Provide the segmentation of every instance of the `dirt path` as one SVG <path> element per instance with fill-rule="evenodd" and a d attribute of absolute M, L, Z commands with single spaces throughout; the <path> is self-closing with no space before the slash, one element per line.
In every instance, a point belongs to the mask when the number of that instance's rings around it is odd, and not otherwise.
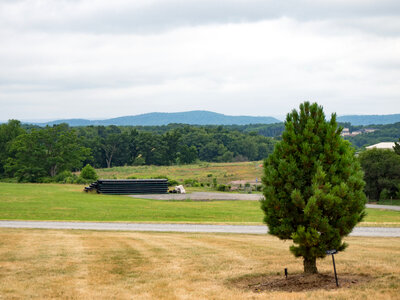
<path fill-rule="evenodd" d="M 182 224 L 160 223 L 139 223 L 97 222 L 67 222 L 45 221 L 0 221 L 0 228 L 30 228 L 53 229 L 71 229 L 94 230 L 127 231 L 143 231 L 166 232 L 188 232 L 225 233 L 250 234 L 268 234 L 268 228 L 264 225 L 217 225 L 195 224 Z M 400 228 L 368 227 L 356 227 L 350 235 L 351 236 L 389 237 L 400 237 Z"/>

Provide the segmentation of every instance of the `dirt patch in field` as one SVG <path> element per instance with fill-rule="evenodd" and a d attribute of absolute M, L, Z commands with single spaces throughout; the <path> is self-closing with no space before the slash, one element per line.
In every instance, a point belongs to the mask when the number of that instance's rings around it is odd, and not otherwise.
<path fill-rule="evenodd" d="M 314 274 L 310 275 L 300 274 L 292 274 L 294 275 L 289 275 L 287 279 L 281 275 L 249 275 L 230 281 L 230 285 L 243 290 L 250 290 L 257 293 L 268 291 L 276 291 L 297 292 L 317 290 L 323 289 L 328 290 L 342 288 L 348 288 L 352 286 L 371 281 L 373 278 L 366 275 L 362 275 L 346 274 L 338 276 L 339 287 L 336 286 L 335 278 L 334 275 L 322 274 Z"/>

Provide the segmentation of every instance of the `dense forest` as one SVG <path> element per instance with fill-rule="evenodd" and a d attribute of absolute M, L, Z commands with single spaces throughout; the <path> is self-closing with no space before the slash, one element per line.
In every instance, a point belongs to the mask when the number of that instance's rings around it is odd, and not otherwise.
<path fill-rule="evenodd" d="M 70 127 L 66 124 L 41 127 L 36 125 L 22 125 L 18 120 L 12 120 L 0 126 L 0 178 L 15 178 L 21 182 L 44 182 L 51 181 L 64 172 L 70 172 L 64 176 L 71 176 L 71 171 L 81 170 L 83 166 L 89 164 L 96 168 L 106 168 L 115 166 L 136 165 L 160 165 L 189 164 L 197 161 L 216 162 L 249 161 L 263 160 L 272 153 L 276 142 L 281 139 L 281 135 L 284 129 L 284 123 L 268 124 L 233 125 L 210 125 L 204 126 L 196 125 L 174 124 L 159 126 L 92 126 Z M 398 141 L 400 136 L 400 123 L 386 125 L 360 126 L 352 126 L 348 123 L 340 123 L 341 127 L 349 128 L 350 132 L 370 128 L 376 129 L 375 132 L 367 133 L 346 137 L 356 149 L 362 149 L 366 146 L 380 142 L 389 141 Z M 397 191 L 396 184 L 391 185 L 390 191 Z"/>
<path fill-rule="evenodd" d="M 274 146 L 274 139 L 262 136 L 254 132 L 243 132 L 224 126 L 195 126 L 174 124 L 166 126 L 143 127 L 101 126 L 70 127 L 66 124 L 42 127 L 34 126 L 21 126 L 20 121 L 11 120 L 7 123 L 0 125 L 0 177 L 16 177 L 20 181 L 40 182 L 43 178 L 54 177 L 64 171 L 79 170 L 84 165 L 89 164 L 97 168 L 130 165 L 159 165 L 188 164 L 197 161 L 221 162 L 262 160 L 272 153 Z"/>

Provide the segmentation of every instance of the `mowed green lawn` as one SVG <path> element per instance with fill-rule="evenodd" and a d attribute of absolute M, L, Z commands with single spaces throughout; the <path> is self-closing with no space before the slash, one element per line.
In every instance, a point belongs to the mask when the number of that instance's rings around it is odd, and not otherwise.
<path fill-rule="evenodd" d="M 261 223 L 263 216 L 257 201 L 211 201 L 207 202 L 201 201 L 163 201 L 132 198 L 128 196 L 112 195 L 105 195 L 82 192 L 84 186 L 76 185 L 42 184 L 24 184 L 0 183 L 0 219 L 37 220 L 70 220 L 93 221 L 123 221 L 146 222 L 185 222 L 208 223 Z"/>
<path fill-rule="evenodd" d="M 245 224 L 262 224 L 263 214 L 257 201 L 163 201 L 133 198 L 126 196 L 102 195 L 82 192 L 84 186 L 74 185 L 46 184 L 30 184 L 0 183 L 0 220 L 47 220 L 104 221 L 155 222 L 216 223 Z M 364 222 L 376 225 L 390 223 L 395 226 L 400 224 L 400 212 L 374 209 L 367 209 L 368 215 Z"/>

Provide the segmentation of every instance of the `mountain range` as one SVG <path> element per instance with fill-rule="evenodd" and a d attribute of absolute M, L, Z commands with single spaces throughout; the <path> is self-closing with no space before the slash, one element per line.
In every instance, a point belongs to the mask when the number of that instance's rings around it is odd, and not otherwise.
<path fill-rule="evenodd" d="M 353 126 L 360 125 L 373 125 L 371 124 L 380 125 L 392 124 L 395 123 L 400 122 L 400 114 L 391 114 L 389 115 L 354 115 L 338 116 L 337 119 L 338 122 L 350 122 Z"/>
<path fill-rule="evenodd" d="M 194 125 L 230 125 L 237 124 L 235 125 L 257 124 L 259 123 L 263 124 L 280 123 L 281 121 L 275 118 L 271 117 L 238 116 L 231 116 L 208 111 L 187 111 L 189 112 L 166 113 L 149 113 L 131 116 L 126 116 L 102 120 L 72 119 L 59 120 L 43 123 L 35 123 L 41 126 L 58 124 L 62 123 L 66 123 L 72 126 L 105 125 L 104 126 L 110 125 L 125 126 L 154 126 L 167 125 L 171 123 L 178 123 Z"/>
<path fill-rule="evenodd" d="M 178 123 L 194 125 L 236 125 L 259 124 L 264 124 L 281 123 L 282 121 L 272 117 L 264 116 L 233 116 L 207 111 L 196 110 L 198 111 L 179 112 L 173 113 L 162 113 L 158 112 L 129 116 L 125 116 L 101 120 L 75 119 L 67 119 L 57 120 L 43 123 L 23 122 L 42 126 L 66 123 L 72 126 L 106 125 L 127 126 L 154 126 L 167 125 L 173 123 Z M 337 122 L 348 122 L 354 125 L 391 124 L 400 122 L 400 114 L 393 114 L 389 115 L 353 115 L 337 116 Z"/>

